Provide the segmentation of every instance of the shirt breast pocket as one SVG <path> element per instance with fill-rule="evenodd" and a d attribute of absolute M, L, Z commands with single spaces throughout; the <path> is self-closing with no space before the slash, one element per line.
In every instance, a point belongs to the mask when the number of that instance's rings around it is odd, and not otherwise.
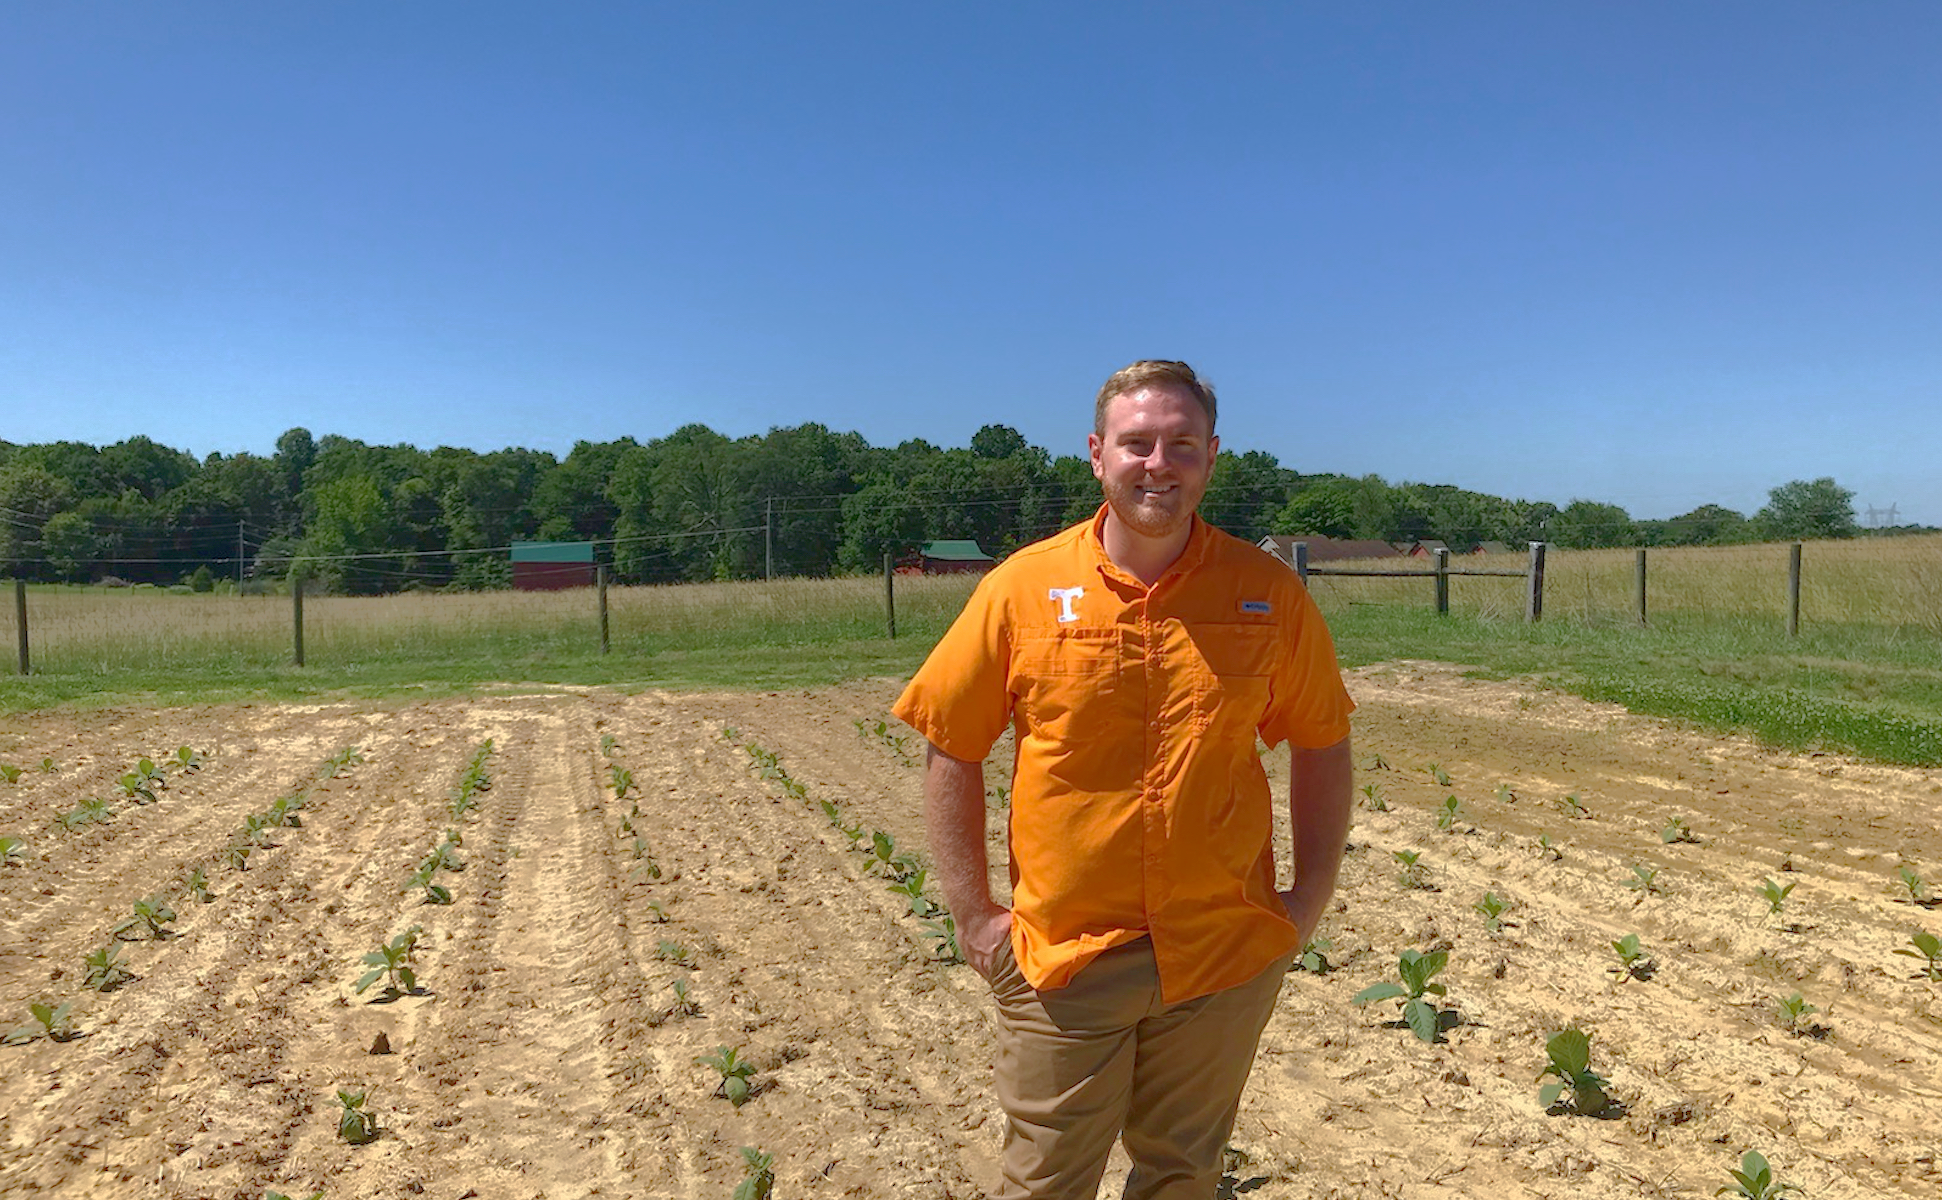
<path fill-rule="evenodd" d="M 1190 636 L 1202 662 L 1195 692 L 1194 725 L 1198 732 L 1252 741 L 1269 704 L 1278 644 L 1277 630 L 1270 626 L 1235 623 L 1204 623 L 1190 628 Z"/>
<path fill-rule="evenodd" d="M 1103 733 L 1118 691 L 1121 640 L 1117 631 L 1076 629 L 1023 638 L 1017 643 L 1012 670 L 1012 688 L 1032 733 L 1058 742 L 1082 736 L 1089 731 Z"/>

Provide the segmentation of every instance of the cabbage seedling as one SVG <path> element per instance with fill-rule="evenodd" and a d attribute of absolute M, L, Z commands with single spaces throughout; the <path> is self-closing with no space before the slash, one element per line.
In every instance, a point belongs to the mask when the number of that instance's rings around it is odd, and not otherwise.
<path fill-rule="evenodd" d="M 680 943 L 670 940 L 661 940 L 657 947 L 656 956 L 658 960 L 682 967 L 693 968 L 694 962 L 690 950 Z"/>
<path fill-rule="evenodd" d="M 939 910 L 936 918 L 923 921 L 924 937 L 932 943 L 931 950 L 933 959 L 941 964 L 953 965 L 965 962 L 958 939 L 954 919 L 948 911 Z"/>
<path fill-rule="evenodd" d="M 1439 786 L 1446 788 L 1453 786 L 1451 777 L 1438 764 L 1432 763 L 1425 767 L 1426 771 Z"/>
<path fill-rule="evenodd" d="M 1690 829 L 1683 817 L 1673 816 L 1661 831 L 1662 843 L 1696 843 L 1700 840 Z"/>
<path fill-rule="evenodd" d="M 37 1024 L 20 1027 L 0 1037 L 0 1042 L 9 1045 L 24 1044 L 44 1036 L 56 1042 L 70 1041 L 80 1036 L 69 1022 L 72 1000 L 55 1005 L 33 1002 L 29 1004 L 29 1011 Z"/>
<path fill-rule="evenodd" d="M 722 1077 L 714 1092 L 723 1095 L 736 1109 L 746 1103 L 750 1095 L 749 1079 L 755 1072 L 754 1064 L 740 1057 L 736 1049 L 726 1046 L 718 1046 L 713 1054 L 697 1058 L 696 1063 L 716 1070 Z"/>
<path fill-rule="evenodd" d="M 1743 1154 L 1739 1170 L 1728 1169 L 1736 1185 L 1717 1189 L 1715 1195 L 1728 1195 L 1747 1200 L 1776 1200 L 1785 1193 L 1802 1191 L 1797 1185 L 1781 1182 L 1775 1178 L 1767 1159 L 1750 1149 Z"/>
<path fill-rule="evenodd" d="M 1894 953 L 1912 958 L 1925 959 L 1924 974 L 1929 981 L 1942 982 L 1942 940 L 1926 932 L 1917 932 L 1909 938 L 1915 950 L 1897 948 Z"/>
<path fill-rule="evenodd" d="M 600 740 L 600 751 L 603 756 L 611 758 L 617 746 L 617 740 L 612 734 L 603 734 Z"/>
<path fill-rule="evenodd" d="M 671 982 L 670 989 L 674 998 L 672 1015 L 696 1015 L 699 1011 L 698 1002 L 692 997 L 690 981 L 682 976 Z"/>
<path fill-rule="evenodd" d="M 1789 996 L 1776 999 L 1775 1004 L 1776 1015 L 1789 1033 L 1798 1036 L 1809 1031 L 1802 1025 L 1807 1018 L 1820 1011 L 1818 1007 L 1806 1002 L 1801 993 L 1795 992 Z"/>
<path fill-rule="evenodd" d="M 1502 931 L 1502 916 L 1510 906 L 1507 901 L 1487 891 L 1480 900 L 1473 905 L 1473 910 L 1483 916 L 1486 930 L 1493 933 Z"/>
<path fill-rule="evenodd" d="M 231 868 L 237 871 L 247 871 L 247 861 L 255 847 L 245 840 L 237 840 L 229 844 L 224 851 L 225 860 Z"/>
<path fill-rule="evenodd" d="M 415 974 L 409 964 L 421 928 L 414 925 L 391 941 L 364 955 L 361 961 L 372 969 L 360 978 L 354 989 L 359 995 L 380 978 L 385 979 L 384 999 L 393 999 L 417 990 Z"/>
<path fill-rule="evenodd" d="M 1398 968 L 1401 984 L 1385 982 L 1370 986 L 1351 999 L 1357 1005 L 1394 998 L 1404 999 L 1403 1020 L 1419 1040 L 1434 1044 L 1440 1038 L 1439 1013 L 1432 1003 L 1424 999 L 1424 995 L 1447 996 L 1447 987 L 1431 980 L 1447 966 L 1448 951 L 1437 951 L 1426 954 L 1407 949 L 1401 953 Z"/>
<path fill-rule="evenodd" d="M 1545 1045 L 1549 1063 L 1536 1079 L 1541 1080 L 1548 1076 L 1555 1076 L 1557 1081 L 1542 1087 L 1539 1102 L 1548 1109 L 1560 1105 L 1566 1092 L 1570 1092 L 1570 1100 L 1564 1107 L 1581 1115 L 1594 1116 L 1604 1112 L 1612 1103 L 1605 1089 L 1609 1082 L 1589 1068 L 1589 1036 L 1573 1027 L 1552 1036 Z"/>
<path fill-rule="evenodd" d="M 1334 968 L 1327 955 L 1332 949 L 1332 943 L 1326 939 L 1314 939 L 1309 941 L 1294 961 L 1295 968 L 1319 975 L 1325 975 Z"/>
<path fill-rule="evenodd" d="M 633 787 L 634 781 L 631 771 L 618 764 L 610 764 L 610 782 L 616 801 L 625 798 L 629 790 Z"/>
<path fill-rule="evenodd" d="M 81 801 L 77 808 L 61 815 L 59 819 L 65 828 L 73 830 L 90 823 L 105 823 L 113 819 L 113 811 L 107 802 L 97 797 L 90 797 Z"/>
<path fill-rule="evenodd" d="M 1610 943 L 1620 962 L 1621 981 L 1633 978 L 1643 980 L 1649 978 L 1652 972 L 1651 958 L 1641 948 L 1637 933 L 1630 933 L 1619 939 Z"/>
<path fill-rule="evenodd" d="M 1517 798 L 1513 789 L 1507 784 L 1500 783 L 1495 790 L 1495 798 L 1504 803 L 1515 803 Z"/>
<path fill-rule="evenodd" d="M 127 931 L 144 929 L 151 940 L 160 939 L 168 932 L 162 927 L 177 920 L 177 914 L 161 894 L 155 894 L 134 903 L 131 915 L 117 924 L 112 931 L 117 938 Z"/>
<path fill-rule="evenodd" d="M 772 1155 L 744 1145 L 738 1149 L 745 1163 L 745 1174 L 732 1195 L 732 1200 L 769 1200 L 774 1182 L 773 1163 Z"/>
<path fill-rule="evenodd" d="M 0 865 L 15 866 L 22 865 L 25 860 L 25 842 L 21 839 L 10 837 L 0 837 Z"/>
<path fill-rule="evenodd" d="M 1388 812 L 1388 804 L 1378 785 L 1372 782 L 1362 786 L 1361 790 L 1364 797 L 1364 804 L 1371 812 Z"/>
<path fill-rule="evenodd" d="M 1781 913 L 1785 900 L 1797 885 L 1797 882 L 1790 882 L 1783 887 L 1777 884 L 1770 878 L 1764 878 L 1759 892 L 1769 905 L 1767 916 L 1773 916 Z"/>
<path fill-rule="evenodd" d="M 1426 874 L 1426 869 L 1420 864 L 1421 852 L 1403 850 L 1392 852 L 1393 858 L 1404 867 L 1397 877 L 1404 888 L 1427 890 L 1430 886 Z"/>
<path fill-rule="evenodd" d="M 1575 819 L 1589 818 L 1590 810 L 1575 793 L 1563 795 L 1558 803 L 1560 809 L 1566 815 Z"/>
<path fill-rule="evenodd" d="M 1655 880 L 1660 868 L 1647 866 L 1643 864 L 1635 864 L 1631 867 L 1633 878 L 1625 882 L 1623 886 L 1640 894 L 1637 898 L 1641 901 L 1648 895 L 1661 893 L 1662 889 L 1657 886 Z"/>
<path fill-rule="evenodd" d="M 341 1139 L 352 1145 L 363 1145 L 375 1140 L 379 1135 L 376 1118 L 364 1109 L 368 1089 L 355 1092 L 339 1089 L 336 1094 L 341 1107 L 339 1115 L 338 1134 Z"/>
<path fill-rule="evenodd" d="M 1449 794 L 1443 803 L 1435 821 L 1436 827 L 1440 830 L 1451 830 L 1458 816 L 1463 814 L 1461 802 L 1455 794 Z"/>
<path fill-rule="evenodd" d="M 887 890 L 904 898 L 909 908 L 910 914 L 920 919 L 927 919 L 939 912 L 939 906 L 925 894 L 926 870 L 919 869 L 907 878 L 890 886 Z"/>
<path fill-rule="evenodd" d="M 645 905 L 645 909 L 653 923 L 665 923 L 670 919 L 661 904 L 650 901 Z"/>
<path fill-rule="evenodd" d="M 1546 857 L 1555 862 L 1562 860 L 1562 849 L 1554 843 L 1546 832 L 1539 832 L 1538 841 L 1541 857 Z"/>
<path fill-rule="evenodd" d="M 439 868 L 439 856 L 435 854 L 423 861 L 408 879 L 406 891 L 416 888 L 422 888 L 426 891 L 425 904 L 446 905 L 452 903 L 452 894 L 448 888 L 433 881 L 435 873 Z"/>
<path fill-rule="evenodd" d="M 132 973 L 118 963 L 121 946 L 120 942 L 112 942 L 84 958 L 85 973 L 82 985 L 91 990 L 104 993 L 135 977 Z"/>
<path fill-rule="evenodd" d="M 194 773 L 202 767 L 204 755 L 185 745 L 178 748 L 173 757 L 167 761 L 167 765 L 179 773 L 185 774 Z"/>
<path fill-rule="evenodd" d="M 1391 770 L 1391 766 L 1382 754 L 1378 753 L 1371 755 L 1364 769 L 1373 770 Z"/>
<path fill-rule="evenodd" d="M 294 1200 L 289 1195 L 272 1190 L 266 1190 L 263 1200 Z M 308 1196 L 305 1200 L 321 1200 L 326 1193 L 321 1189 Z"/>
<path fill-rule="evenodd" d="M 1924 904 L 1929 900 L 1927 885 L 1921 876 L 1908 866 L 1904 865 L 1898 869 L 1897 876 L 1907 894 L 1908 902 L 1916 904 Z"/>
<path fill-rule="evenodd" d="M 267 826 L 274 827 L 302 828 L 302 821 L 298 813 L 304 806 L 304 798 L 300 793 L 282 796 L 275 800 L 265 814 Z"/>
<path fill-rule="evenodd" d="M 14 764 L 0 763 L 0 778 L 10 785 L 16 782 L 23 770 Z"/>
<path fill-rule="evenodd" d="M 201 867 L 192 869 L 184 881 L 184 886 L 191 896 L 200 903 L 211 903 L 214 898 L 208 888 L 208 882 L 206 874 Z"/>

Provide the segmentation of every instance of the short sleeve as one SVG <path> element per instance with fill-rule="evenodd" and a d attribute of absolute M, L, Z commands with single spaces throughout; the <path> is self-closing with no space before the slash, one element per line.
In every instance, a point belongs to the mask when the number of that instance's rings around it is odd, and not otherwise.
<path fill-rule="evenodd" d="M 1004 618 L 997 572 L 987 575 L 893 706 L 892 714 L 921 733 L 944 754 L 969 763 L 983 760 L 1011 720 L 1012 701 L 1009 688 L 1010 641 Z"/>
<path fill-rule="evenodd" d="M 1300 749 L 1323 749 L 1340 741 L 1350 733 L 1349 717 L 1355 707 L 1344 686 L 1331 637 L 1322 616 L 1305 588 L 1295 587 L 1291 607 L 1295 617 L 1288 629 L 1289 645 L 1276 664 L 1271 683 L 1271 696 L 1259 727 L 1260 736 L 1271 748 L 1285 741 Z"/>

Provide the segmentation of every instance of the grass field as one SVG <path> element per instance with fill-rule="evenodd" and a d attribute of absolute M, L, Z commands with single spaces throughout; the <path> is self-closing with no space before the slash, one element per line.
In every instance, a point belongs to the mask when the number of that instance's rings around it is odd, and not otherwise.
<path fill-rule="evenodd" d="M 967 597 L 972 579 L 897 578 L 897 639 L 887 638 L 879 577 L 611 589 L 611 654 L 600 656 L 592 592 L 315 597 L 306 600 L 306 668 L 292 668 L 289 598 L 173 594 L 145 591 L 37 587 L 29 593 L 35 674 L 0 691 L 4 709 L 332 694 L 438 693 L 505 681 L 625 685 L 771 687 L 820 684 L 912 670 Z M 1846 751 L 1892 763 L 1942 764 L 1942 535 L 1808 544 L 1804 556 L 1801 637 L 1785 637 L 1785 545 L 1660 550 L 1650 553 L 1649 627 L 1634 620 L 1632 551 L 1553 552 L 1548 565 L 1546 620 L 1524 624 L 1522 579 L 1454 579 L 1450 616 L 1430 613 L 1428 581 L 1317 577 L 1311 582 L 1348 664 L 1412 658 L 1454 662 L 1486 677 L 1528 677 L 1551 687 L 1716 729 L 1746 730 L 1778 745 Z M 11 606 L 0 611 L 0 646 L 14 642 Z M 1480 565 L 1520 567 L 1521 555 Z"/>

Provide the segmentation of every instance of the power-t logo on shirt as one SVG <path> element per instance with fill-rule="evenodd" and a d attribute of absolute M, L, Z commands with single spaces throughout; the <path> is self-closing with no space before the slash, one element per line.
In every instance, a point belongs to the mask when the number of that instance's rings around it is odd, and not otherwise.
<path fill-rule="evenodd" d="M 1058 603 L 1060 611 L 1057 619 L 1061 624 L 1078 621 L 1078 615 L 1074 610 L 1074 602 L 1084 595 L 1084 587 L 1059 588 L 1055 587 L 1048 590 L 1048 598 Z"/>

